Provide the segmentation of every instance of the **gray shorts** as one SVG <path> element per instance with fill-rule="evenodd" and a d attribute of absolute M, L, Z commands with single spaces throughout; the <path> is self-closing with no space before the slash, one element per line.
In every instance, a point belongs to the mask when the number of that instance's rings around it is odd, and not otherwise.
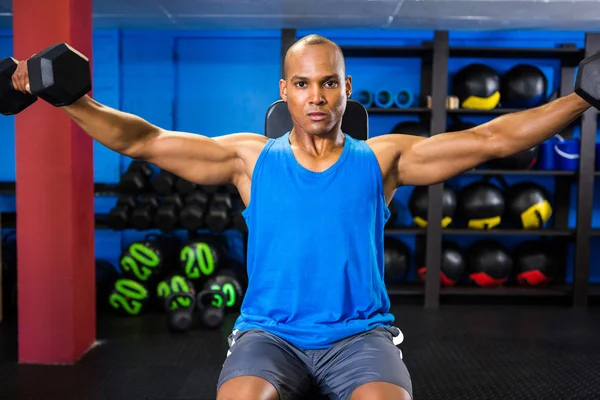
<path fill-rule="evenodd" d="M 371 382 L 386 382 L 400 386 L 412 396 L 412 385 L 410 375 L 402 359 L 402 353 L 395 343 L 402 341 L 402 334 L 397 327 L 378 327 L 369 331 L 355 335 L 337 342 L 327 349 L 319 350 L 301 350 L 281 338 L 263 330 L 253 329 L 242 331 L 234 331 L 229 337 L 230 348 L 218 381 L 217 390 L 229 379 L 242 376 L 255 376 L 265 379 L 277 389 L 281 400 L 298 399 L 310 392 L 328 396 L 329 399 L 349 399 L 353 391 L 363 384 Z"/>

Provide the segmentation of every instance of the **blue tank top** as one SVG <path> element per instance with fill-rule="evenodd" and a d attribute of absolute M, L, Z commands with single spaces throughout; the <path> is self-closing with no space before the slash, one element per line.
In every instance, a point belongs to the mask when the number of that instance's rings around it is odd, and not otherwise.
<path fill-rule="evenodd" d="M 338 161 L 324 172 L 315 172 L 302 167 L 293 155 L 288 133 L 281 137 L 269 140 L 258 157 L 252 177 L 250 203 L 243 214 L 249 227 L 247 266 L 249 284 L 234 329 L 242 330 L 256 328 L 273 333 L 302 349 L 323 349 L 342 339 L 381 325 L 389 326 L 395 320 L 389 312 L 390 302 L 384 282 L 384 226 L 390 215 L 385 199 L 381 171 L 374 153 L 366 143 L 346 135 L 343 149 Z"/>

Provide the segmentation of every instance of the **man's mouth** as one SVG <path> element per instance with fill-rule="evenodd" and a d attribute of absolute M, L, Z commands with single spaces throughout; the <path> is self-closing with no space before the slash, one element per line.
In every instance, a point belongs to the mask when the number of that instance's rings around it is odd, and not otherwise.
<path fill-rule="evenodd" d="M 308 114 L 309 118 L 314 121 L 319 121 L 324 120 L 327 116 L 327 114 L 325 113 L 317 112 L 313 112 Z"/>

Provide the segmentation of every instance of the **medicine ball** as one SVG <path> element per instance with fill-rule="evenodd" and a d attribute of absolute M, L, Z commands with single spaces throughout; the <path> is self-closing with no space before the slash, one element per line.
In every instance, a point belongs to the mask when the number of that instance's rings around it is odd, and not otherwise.
<path fill-rule="evenodd" d="M 503 245 L 495 241 L 484 240 L 476 243 L 469 249 L 468 258 L 469 278 L 477 285 L 483 287 L 489 287 L 500 286 L 508 280 L 513 268 L 513 261 L 510 255 Z"/>
<path fill-rule="evenodd" d="M 524 229 L 540 229 L 550 218 L 553 212 L 547 192 L 540 186 L 531 182 L 522 182 L 513 185 L 506 191 L 506 218 L 512 223 Z"/>
<path fill-rule="evenodd" d="M 106 260 L 100 259 L 96 259 L 95 264 L 95 274 L 96 296 L 96 304 L 99 309 L 104 309 L 109 305 L 108 300 L 110 294 L 114 287 L 116 280 L 120 278 L 120 274 L 112 264 Z"/>
<path fill-rule="evenodd" d="M 484 64 L 476 63 L 463 68 L 453 77 L 453 88 L 452 93 L 459 98 L 461 108 L 472 109 L 488 110 L 495 108 L 498 104 L 500 100 L 500 78 L 494 69 Z"/>
<path fill-rule="evenodd" d="M 547 79 L 541 70 L 535 66 L 523 64 L 519 64 L 512 68 L 504 74 L 501 84 L 502 107 L 523 108 L 529 108 L 539 106 L 545 102 L 548 83 Z"/>
<path fill-rule="evenodd" d="M 223 250 L 217 242 L 208 240 L 198 239 L 192 239 L 183 246 L 180 251 L 180 269 L 183 275 L 192 280 L 200 280 L 209 278 L 214 276 L 219 272 L 223 255 Z"/>
<path fill-rule="evenodd" d="M 503 195 L 499 188 L 492 184 L 487 182 L 475 182 L 465 187 L 459 192 L 458 207 L 458 212 L 461 218 L 465 219 L 469 228 L 474 229 L 491 229 L 500 224 L 503 213 L 504 215 L 505 204 Z"/>
<path fill-rule="evenodd" d="M 424 124 L 420 122 L 412 121 L 404 121 L 397 124 L 393 129 L 392 133 L 401 134 L 416 135 L 414 136 L 428 137 L 430 136 L 429 132 L 429 128 Z"/>
<path fill-rule="evenodd" d="M 122 253 L 119 261 L 123 276 L 125 278 L 136 280 L 142 282 L 148 282 L 153 281 L 161 274 L 163 267 L 164 261 L 163 251 L 155 240 L 143 240 L 134 242 L 127 246 Z"/>
<path fill-rule="evenodd" d="M 427 226 L 428 198 L 428 186 L 416 186 L 410 196 L 408 206 L 414 221 L 417 225 L 423 228 Z M 454 216 L 457 204 L 457 196 L 453 189 L 445 184 L 442 197 L 442 217 L 441 226 L 444 228 L 451 224 Z"/>
<path fill-rule="evenodd" d="M 141 283 L 131 279 L 122 278 L 115 281 L 113 288 L 109 297 L 109 305 L 120 314 L 130 316 L 140 315 L 147 307 L 149 300 L 149 292 L 146 286 Z"/>
<path fill-rule="evenodd" d="M 487 163 L 487 167 L 493 169 L 505 169 L 509 170 L 528 169 L 532 168 L 536 164 L 538 157 L 539 149 L 538 151 L 538 146 L 535 146 L 530 149 L 513 155 L 508 157 L 495 159 L 491 160 Z"/>
<path fill-rule="evenodd" d="M 226 295 L 226 301 L 225 308 L 228 310 L 238 310 L 242 303 L 247 285 L 236 272 L 229 268 L 223 268 L 219 273 L 205 283 L 203 290 L 220 290 Z"/>
<path fill-rule="evenodd" d="M 525 241 L 514 250 L 514 264 L 517 282 L 524 285 L 539 286 L 547 284 L 552 280 L 553 275 L 556 270 L 557 257 L 553 250 L 552 246 L 547 243 L 539 241 Z"/>
<path fill-rule="evenodd" d="M 396 282 L 405 278 L 410 266 L 410 252 L 407 246 L 401 241 L 392 237 L 385 236 L 384 241 L 384 269 L 385 273 L 384 276 L 386 282 Z"/>
<path fill-rule="evenodd" d="M 444 241 L 442 244 L 441 267 L 441 275 L 440 277 L 442 286 L 451 286 L 455 285 L 466 271 L 466 261 L 460 248 L 458 245 L 452 242 Z M 426 279 L 425 253 L 421 251 L 418 253 L 417 260 L 417 265 L 421 266 L 418 270 L 419 277 L 424 282 Z"/>

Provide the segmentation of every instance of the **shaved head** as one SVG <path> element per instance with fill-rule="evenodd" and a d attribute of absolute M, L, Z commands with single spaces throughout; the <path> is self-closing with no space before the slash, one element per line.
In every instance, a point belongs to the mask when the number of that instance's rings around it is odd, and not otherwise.
<path fill-rule="evenodd" d="M 346 71 L 346 66 L 344 56 L 342 51 L 340 47 L 336 43 L 329 39 L 320 35 L 316 34 L 312 34 L 302 38 L 297 41 L 287 50 L 286 55 L 284 61 L 284 69 L 285 79 L 288 75 L 288 67 L 293 54 L 297 53 L 301 48 L 305 46 L 320 45 L 326 45 L 331 46 L 332 50 L 338 53 L 340 59 L 342 63 L 343 70 L 344 76 Z"/>
<path fill-rule="evenodd" d="M 295 134 L 318 136 L 329 135 L 336 137 L 341 133 L 341 122 L 345 109 L 347 99 L 351 96 L 352 86 L 352 77 L 346 75 L 346 66 L 343 53 L 339 46 L 331 40 L 319 35 L 311 34 L 297 41 L 287 51 L 284 62 L 284 78 L 279 81 L 281 99 L 287 103 L 294 125 Z"/>

